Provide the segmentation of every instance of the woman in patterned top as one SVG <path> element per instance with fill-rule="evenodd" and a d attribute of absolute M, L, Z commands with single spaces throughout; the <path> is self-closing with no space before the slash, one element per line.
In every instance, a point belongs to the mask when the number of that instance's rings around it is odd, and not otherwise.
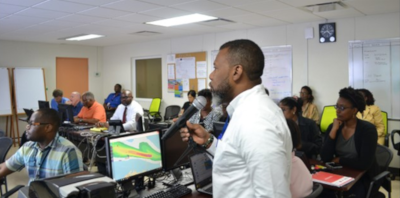
<path fill-rule="evenodd" d="M 202 96 L 206 98 L 207 102 L 207 103 L 202 110 L 194 114 L 189 120 L 190 123 L 198 124 L 202 124 L 207 131 L 211 131 L 213 128 L 213 122 L 215 121 L 219 121 L 220 117 L 222 116 L 222 112 L 219 111 L 212 108 L 211 104 L 212 102 L 212 95 L 210 89 L 204 89 L 198 92 L 198 96 Z"/>

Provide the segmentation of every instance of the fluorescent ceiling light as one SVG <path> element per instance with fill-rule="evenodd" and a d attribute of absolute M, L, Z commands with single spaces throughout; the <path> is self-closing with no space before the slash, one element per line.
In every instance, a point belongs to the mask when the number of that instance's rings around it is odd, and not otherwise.
<path fill-rule="evenodd" d="M 89 34 L 85 34 L 87 35 L 82 35 L 66 38 L 65 39 L 65 40 L 72 41 L 79 41 L 92 39 L 97 38 L 104 37 L 103 35 Z"/>
<path fill-rule="evenodd" d="M 150 22 L 148 22 L 144 23 L 147 24 L 163 26 L 167 27 L 179 25 L 193 23 L 212 20 L 218 19 L 215 17 L 199 14 L 192 14 L 190 15 L 189 15 L 177 17 L 161 20 Z"/>

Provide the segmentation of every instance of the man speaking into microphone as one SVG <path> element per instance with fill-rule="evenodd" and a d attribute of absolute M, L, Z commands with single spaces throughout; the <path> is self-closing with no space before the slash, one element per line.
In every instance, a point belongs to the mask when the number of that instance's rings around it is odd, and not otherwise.
<path fill-rule="evenodd" d="M 187 122 L 187 127 L 180 129 L 182 139 L 187 142 L 191 135 L 193 140 L 214 155 L 213 168 L 213 197 L 267 197 L 276 198 L 285 197 L 290 198 L 290 180 L 292 143 L 290 133 L 281 109 L 270 99 L 261 83 L 261 78 L 264 68 L 264 56 L 259 46 L 250 40 L 233 40 L 222 45 L 214 63 L 214 70 L 210 75 L 210 85 L 214 100 L 220 103 L 230 103 L 227 107 L 228 117 L 224 129 L 218 137 L 214 137 L 200 125 Z"/>

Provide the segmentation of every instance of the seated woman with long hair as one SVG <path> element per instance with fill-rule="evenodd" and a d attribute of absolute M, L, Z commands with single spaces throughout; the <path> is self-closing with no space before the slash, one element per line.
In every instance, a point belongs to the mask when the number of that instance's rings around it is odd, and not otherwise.
<path fill-rule="evenodd" d="M 222 112 L 212 108 L 211 103 L 212 105 L 212 94 L 210 90 L 211 89 L 204 89 L 198 92 L 198 96 L 201 96 L 205 97 L 207 102 L 203 109 L 193 115 L 189 120 L 190 123 L 203 125 L 206 130 L 208 131 L 212 131 L 213 129 L 213 122 L 215 121 L 219 121 L 220 117 L 222 116 Z"/>

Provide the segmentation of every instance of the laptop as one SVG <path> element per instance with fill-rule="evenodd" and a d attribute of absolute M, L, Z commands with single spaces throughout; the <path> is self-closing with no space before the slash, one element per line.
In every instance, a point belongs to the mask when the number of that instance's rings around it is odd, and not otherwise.
<path fill-rule="evenodd" d="M 208 155 L 204 152 L 205 153 L 200 153 L 192 155 L 189 159 L 192 171 L 194 183 L 196 190 L 199 192 L 207 194 L 212 195 L 212 162 Z"/>

